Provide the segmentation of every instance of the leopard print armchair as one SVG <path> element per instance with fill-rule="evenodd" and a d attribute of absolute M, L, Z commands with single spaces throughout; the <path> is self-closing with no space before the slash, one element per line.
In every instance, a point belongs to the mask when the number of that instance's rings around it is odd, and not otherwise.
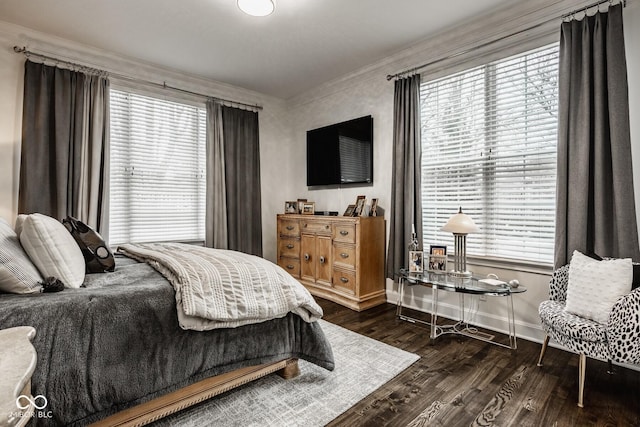
<path fill-rule="evenodd" d="M 546 336 L 541 349 L 538 366 L 542 366 L 542 362 L 550 337 L 569 350 L 579 354 L 580 358 L 579 369 L 579 385 L 578 406 L 583 408 L 584 381 L 586 365 L 586 357 L 596 358 L 610 362 L 633 364 L 640 364 L 640 288 L 635 289 L 618 300 L 613 307 L 606 325 L 569 313 L 565 311 L 569 266 L 565 265 L 554 272 L 550 284 L 549 300 L 542 302 L 539 307 L 539 313 Z"/>

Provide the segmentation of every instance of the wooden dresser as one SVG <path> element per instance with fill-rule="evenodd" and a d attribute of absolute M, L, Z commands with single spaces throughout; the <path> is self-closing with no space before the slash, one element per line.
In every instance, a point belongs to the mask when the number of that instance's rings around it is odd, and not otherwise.
<path fill-rule="evenodd" d="M 357 311 L 361 311 L 386 302 L 384 269 L 385 259 L 385 222 L 383 217 L 351 217 L 281 214 L 277 216 L 278 244 L 278 264 L 303 284 L 312 294 L 341 304 Z"/>

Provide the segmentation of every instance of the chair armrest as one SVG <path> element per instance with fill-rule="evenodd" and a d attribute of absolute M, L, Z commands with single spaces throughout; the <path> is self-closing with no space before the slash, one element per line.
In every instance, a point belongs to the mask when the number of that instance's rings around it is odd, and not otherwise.
<path fill-rule="evenodd" d="M 568 264 L 559 268 L 554 271 L 549 285 L 549 299 L 556 302 L 565 303 L 566 301 L 567 290 L 569 273 L 569 266 Z"/>
<path fill-rule="evenodd" d="M 621 363 L 640 364 L 640 288 L 637 288 L 619 299 L 612 308 L 606 330 L 612 360 Z"/>

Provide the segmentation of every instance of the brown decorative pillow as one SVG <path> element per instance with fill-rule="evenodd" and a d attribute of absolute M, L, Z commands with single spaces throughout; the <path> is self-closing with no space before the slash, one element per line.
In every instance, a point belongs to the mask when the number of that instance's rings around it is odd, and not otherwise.
<path fill-rule="evenodd" d="M 112 272 L 115 268 L 115 260 L 112 252 L 100 235 L 90 227 L 82 222 L 69 216 L 62 221 L 73 237 L 80 248 L 84 257 L 86 266 L 86 273 L 95 273 Z"/>

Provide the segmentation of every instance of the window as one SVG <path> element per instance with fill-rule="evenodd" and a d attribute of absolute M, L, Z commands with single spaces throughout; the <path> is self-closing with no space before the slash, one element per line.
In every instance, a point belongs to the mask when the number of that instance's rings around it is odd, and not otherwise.
<path fill-rule="evenodd" d="M 554 44 L 421 84 L 422 156 L 422 194 L 424 237 L 425 246 L 443 242 L 453 246 L 452 234 L 439 230 L 460 206 L 479 226 L 480 232 L 467 238 L 467 251 L 470 256 L 518 260 L 544 264 L 552 263 L 554 246 L 558 78 L 558 46 Z"/>
<path fill-rule="evenodd" d="M 206 108 L 163 100 L 112 89 L 110 97 L 111 107 L 110 226 L 109 240 L 112 245 L 128 242 L 173 241 L 204 241 L 205 231 L 205 202 L 206 180 L 205 170 L 206 126 Z"/>

